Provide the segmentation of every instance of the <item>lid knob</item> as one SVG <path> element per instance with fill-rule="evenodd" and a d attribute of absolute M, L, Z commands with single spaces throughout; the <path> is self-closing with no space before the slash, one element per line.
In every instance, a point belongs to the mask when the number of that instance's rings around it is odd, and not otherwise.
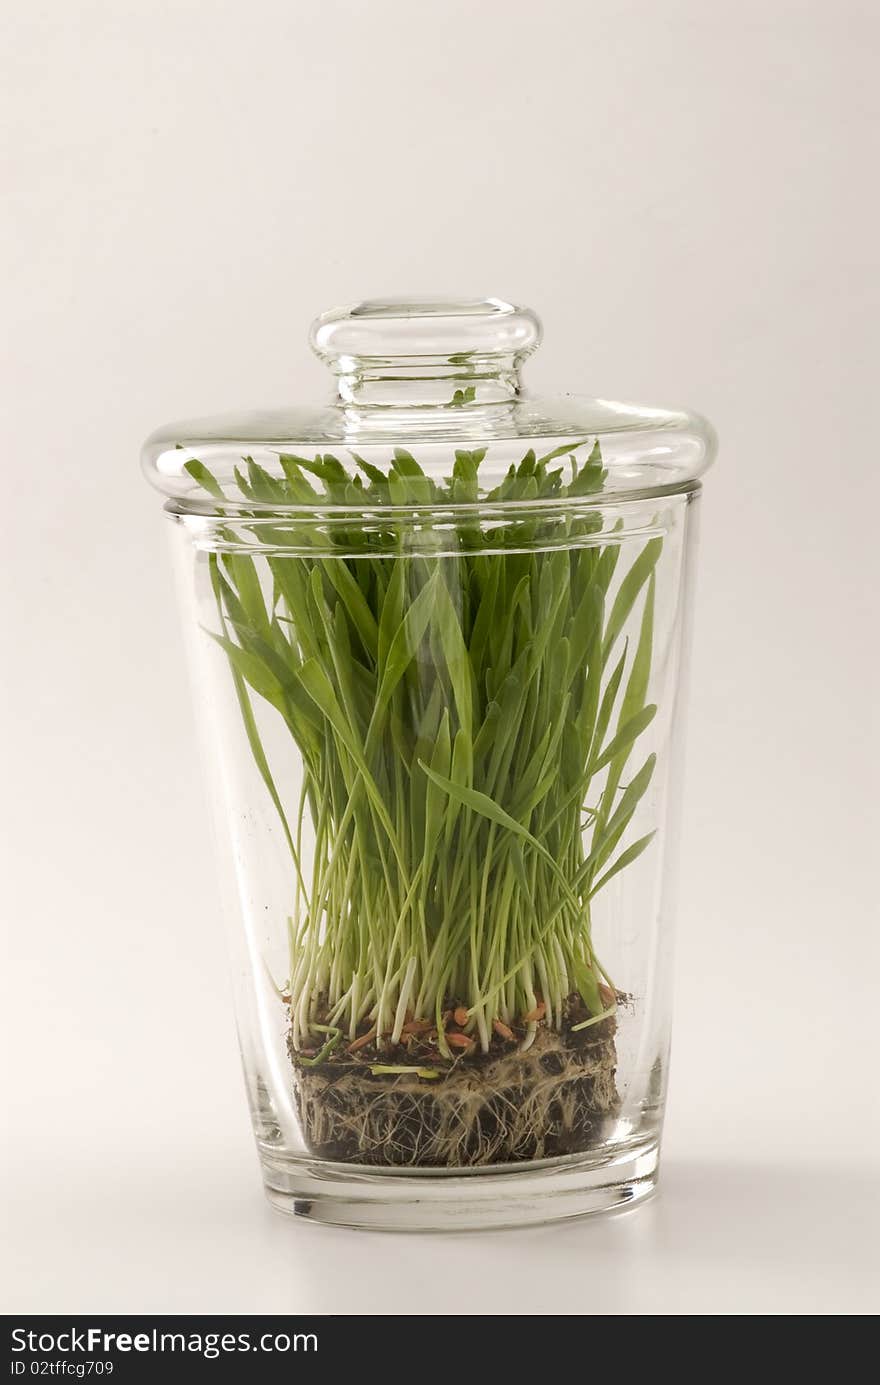
<path fill-rule="evenodd" d="M 318 356 L 331 364 L 341 357 L 382 359 L 443 358 L 465 355 L 480 357 L 523 357 L 535 349 L 541 338 L 541 325 L 534 311 L 495 298 L 477 299 L 434 299 L 401 297 L 369 300 L 347 307 L 332 309 L 315 320 L 310 330 L 310 343 Z"/>
<path fill-rule="evenodd" d="M 511 401 L 520 392 L 519 365 L 541 340 L 541 325 L 534 311 L 497 299 L 400 298 L 374 299 L 326 312 L 312 323 L 310 346 L 337 376 L 340 402 L 355 408 L 404 408 L 483 407 Z"/>

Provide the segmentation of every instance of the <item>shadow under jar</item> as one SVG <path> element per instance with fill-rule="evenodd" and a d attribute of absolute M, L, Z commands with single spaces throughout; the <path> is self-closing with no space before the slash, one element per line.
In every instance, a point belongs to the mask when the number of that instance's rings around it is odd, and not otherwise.
<path fill-rule="evenodd" d="M 683 674 L 699 477 L 715 455 L 711 428 L 695 415 L 575 398 L 536 400 L 521 391 L 519 367 L 541 337 L 535 314 L 500 301 L 420 301 L 394 299 L 327 313 L 312 326 L 311 344 L 337 377 L 332 404 L 170 425 L 145 444 L 145 471 L 167 498 L 194 665 L 197 701 L 216 814 L 246 1081 L 265 1186 L 276 1208 L 323 1222 L 397 1229 L 475 1228 L 554 1220 L 630 1203 L 654 1189 L 667 1074 L 674 853 Z"/>

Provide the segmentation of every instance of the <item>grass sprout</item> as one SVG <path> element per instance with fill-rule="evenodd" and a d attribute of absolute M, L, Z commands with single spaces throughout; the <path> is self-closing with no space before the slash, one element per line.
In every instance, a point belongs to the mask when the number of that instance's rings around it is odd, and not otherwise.
<path fill-rule="evenodd" d="M 593 1025 L 614 1010 L 613 986 L 594 951 L 590 915 L 596 895 L 650 846 L 652 833 L 630 841 L 630 825 L 654 774 L 655 756 L 639 750 L 657 708 L 648 702 L 659 538 L 647 539 L 621 576 L 621 544 L 597 538 L 598 515 L 578 501 L 602 491 L 604 472 L 598 442 L 579 465 L 574 442 L 538 459 L 531 450 L 489 495 L 480 494 L 477 474 L 485 451 L 458 451 L 449 480 L 438 484 L 401 448 L 385 472 L 353 452 L 348 467 L 331 453 L 308 458 L 280 453 L 280 477 L 246 457 L 236 472 L 237 496 L 227 495 L 204 464 L 191 459 L 185 467 L 206 494 L 260 520 L 261 553 L 219 547 L 207 557 L 219 623 L 210 634 L 227 658 L 251 754 L 279 818 L 291 863 L 289 1006 L 293 1047 L 316 1065 L 361 1037 L 376 1055 L 393 1048 L 412 1019 L 431 1021 L 440 1058 L 458 1060 L 447 1040 L 451 1007 L 467 1010 L 463 1030 L 485 1054 L 495 1034 L 519 1030 L 528 1046 L 539 1024 L 561 1031 L 570 995 L 579 994 Z M 282 720 L 302 760 L 302 790 L 295 808 L 284 801 L 262 742 L 255 708 L 267 703 Z M 283 524 L 273 536 L 271 515 L 293 507 L 356 506 L 372 523 L 336 523 L 332 537 L 315 521 L 315 554 L 286 550 Z M 481 503 L 558 500 L 567 525 L 564 544 L 543 544 L 541 509 L 506 510 L 490 518 Z M 465 506 L 456 519 L 457 556 L 431 552 L 431 513 L 443 505 Z M 373 1061 L 372 1073 L 436 1075 L 437 1068 Z M 419 543 L 393 508 L 422 508 Z"/>

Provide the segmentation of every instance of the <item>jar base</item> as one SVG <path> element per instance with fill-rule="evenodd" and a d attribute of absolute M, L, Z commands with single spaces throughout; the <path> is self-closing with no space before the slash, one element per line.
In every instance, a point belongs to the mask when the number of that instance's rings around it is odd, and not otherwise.
<path fill-rule="evenodd" d="M 320 1163 L 306 1158 L 299 1161 L 260 1151 L 266 1193 L 271 1206 L 279 1212 L 313 1222 L 358 1229 L 419 1232 L 474 1231 L 546 1224 L 629 1207 L 653 1194 L 658 1181 L 659 1145 L 656 1140 L 602 1155 L 574 1156 L 532 1164 L 469 1171 L 432 1170 L 391 1172 L 370 1167 Z"/>

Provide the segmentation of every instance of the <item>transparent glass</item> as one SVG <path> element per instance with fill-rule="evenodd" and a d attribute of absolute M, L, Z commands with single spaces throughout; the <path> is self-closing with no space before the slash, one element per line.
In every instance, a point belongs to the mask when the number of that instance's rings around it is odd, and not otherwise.
<path fill-rule="evenodd" d="M 341 377 L 331 408 L 164 429 L 146 445 L 146 469 L 167 494 L 219 837 L 246 1083 L 265 1184 L 274 1206 L 318 1221 L 406 1229 L 508 1225 L 573 1216 L 634 1201 L 654 1188 L 668 1066 L 677 790 L 698 475 L 712 457 L 712 433 L 694 417 L 586 403 L 562 413 L 521 397 L 518 362 L 539 338 L 535 316 L 489 299 L 484 305 L 368 304 L 319 319 L 312 341 Z"/>

